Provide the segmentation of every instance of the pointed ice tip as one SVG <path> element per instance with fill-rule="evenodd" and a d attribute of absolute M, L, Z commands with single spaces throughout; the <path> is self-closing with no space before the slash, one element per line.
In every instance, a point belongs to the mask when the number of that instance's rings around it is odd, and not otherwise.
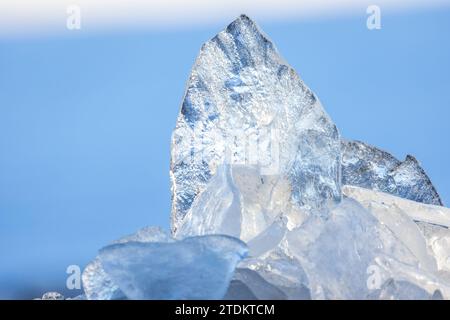
<path fill-rule="evenodd" d="M 257 26 L 255 22 L 245 14 L 241 14 L 241 15 L 228 25 L 227 29 L 230 30 L 230 29 L 234 29 L 237 27 L 241 28 L 245 27 L 249 27 L 259 31 Z"/>
<path fill-rule="evenodd" d="M 253 23 L 255 22 L 246 15 L 247 14 L 241 14 L 236 20 L 246 21 L 249 22 Z"/>
<path fill-rule="evenodd" d="M 249 38 L 254 38 L 265 43 L 265 44 L 269 46 L 276 51 L 278 51 L 274 47 L 273 43 L 267 35 L 259 27 L 254 21 L 245 14 L 242 14 L 238 17 L 226 27 L 225 31 L 235 37 L 245 34 Z M 286 64 L 288 62 L 283 62 Z"/>
<path fill-rule="evenodd" d="M 405 161 L 406 162 L 411 162 L 420 166 L 420 164 L 418 160 L 413 156 L 411 155 L 407 155 Z"/>

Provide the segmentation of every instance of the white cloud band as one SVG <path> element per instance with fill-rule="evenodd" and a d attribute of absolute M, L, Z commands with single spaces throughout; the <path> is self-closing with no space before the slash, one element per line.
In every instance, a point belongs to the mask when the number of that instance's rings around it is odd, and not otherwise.
<path fill-rule="evenodd" d="M 81 9 L 81 14 L 83 29 L 89 31 L 142 27 L 149 29 L 169 29 L 216 23 L 225 23 L 241 13 L 245 13 L 258 20 L 296 18 L 312 18 L 324 16 L 336 16 L 344 14 L 365 14 L 365 9 L 368 5 L 375 4 L 388 11 L 450 5 L 449 0 L 344 0 L 194 0 L 167 0 L 161 1 L 141 0 L 4 0 L 0 2 L 0 37 L 22 35 L 49 33 L 55 34 L 66 32 L 67 7 L 71 5 L 78 5 Z"/>

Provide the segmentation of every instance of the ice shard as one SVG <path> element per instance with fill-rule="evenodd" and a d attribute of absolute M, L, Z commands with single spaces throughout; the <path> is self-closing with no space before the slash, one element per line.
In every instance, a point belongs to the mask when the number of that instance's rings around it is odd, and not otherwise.
<path fill-rule="evenodd" d="M 171 227 L 175 234 L 194 203 L 202 195 L 211 179 L 218 171 L 219 166 L 226 164 L 252 166 L 258 170 L 262 183 L 271 177 L 286 181 L 290 189 L 287 201 L 300 208 L 311 209 L 321 208 L 329 202 L 339 202 L 341 198 L 340 166 L 341 162 L 340 139 L 337 128 L 323 109 L 317 97 L 304 83 L 297 74 L 282 58 L 273 44 L 247 16 L 243 15 L 233 21 L 229 26 L 203 45 L 193 67 L 172 138 L 171 155 L 172 207 Z M 240 208 L 242 221 L 247 218 L 245 205 Z M 233 180 L 243 180 L 235 170 Z"/>
<path fill-rule="evenodd" d="M 220 299 L 224 297 L 235 268 L 237 264 L 247 253 L 246 245 L 238 239 L 226 236 L 213 235 L 188 238 L 181 241 L 168 243 L 154 242 L 129 242 L 110 245 L 101 250 L 99 255 L 103 268 L 129 299 L 195 299 Z"/>
<path fill-rule="evenodd" d="M 215 175 L 212 177 L 203 191 L 194 201 L 188 213 L 178 226 L 175 235 L 179 238 L 198 235 L 217 234 L 225 234 L 239 238 L 241 235 L 241 213 L 240 194 L 233 180 L 231 168 L 229 164 L 223 164 L 218 167 Z"/>
<path fill-rule="evenodd" d="M 408 155 L 405 161 L 401 162 L 389 153 L 359 141 L 342 141 L 342 183 L 345 184 L 367 188 L 392 194 L 404 198 L 423 203 L 443 206 L 443 204 L 436 190 L 431 181 L 416 159 L 412 156 Z"/>
<path fill-rule="evenodd" d="M 248 258 L 241 262 L 233 279 L 240 281 L 249 288 L 254 289 L 257 299 L 264 299 L 270 296 L 274 299 L 309 300 L 311 297 L 308 278 L 302 265 L 292 254 L 289 249 L 287 243 L 283 236 L 283 241 L 273 244 L 266 252 L 253 256 L 250 253 Z M 249 270 L 253 272 L 245 275 L 244 270 Z M 257 278 L 253 273 L 256 273 L 261 278 Z M 254 288 L 257 287 L 259 291 Z"/>
<path fill-rule="evenodd" d="M 286 237 L 286 249 L 303 267 L 311 294 L 312 299 L 367 299 L 371 288 L 367 286 L 367 270 L 375 261 L 376 257 L 382 254 L 381 249 L 384 244 L 378 233 L 380 232 L 380 225 L 373 216 L 355 201 L 344 199 L 341 204 L 334 208 L 330 208 L 330 215 L 325 219 L 321 217 L 312 217 L 301 226 L 289 232 Z M 391 240 L 386 243 L 392 244 Z"/>
<path fill-rule="evenodd" d="M 247 268 L 243 269 L 236 269 L 233 278 L 234 279 L 229 286 L 225 299 L 248 300 L 283 300 L 287 299 L 287 295 L 285 293 L 275 286 L 266 281 L 258 272 Z"/>
<path fill-rule="evenodd" d="M 100 250 L 99 255 L 85 269 L 82 276 L 84 290 L 87 300 L 150 299 L 221 299 L 225 294 L 236 265 L 247 253 L 247 246 L 238 239 L 227 236 L 218 235 L 186 238 L 182 241 L 175 241 L 162 229 L 155 227 L 146 227 L 131 235 L 121 238 L 110 245 Z"/>
<path fill-rule="evenodd" d="M 288 299 L 386 299 L 392 297 L 399 299 L 431 298 L 437 289 L 445 299 L 449 298 L 449 274 L 444 267 L 449 254 L 447 233 L 443 229 L 432 234 L 428 241 L 412 218 L 402 210 L 409 208 L 383 202 L 383 198 L 377 199 L 377 193 L 371 190 L 363 189 L 365 195 L 357 197 L 346 196 L 339 204 L 328 207 L 328 215 L 310 215 L 301 225 L 291 228 L 285 223 L 285 232 L 267 232 L 272 238 L 270 242 L 266 237 L 255 237 L 249 244 L 250 256 L 239 264 L 239 270 L 248 269 L 257 272 L 269 285 L 261 286 L 261 292 L 274 294 L 270 286 L 277 288 Z M 234 281 L 239 281 L 256 296 L 250 285 L 257 281 L 247 277 L 235 277 Z M 399 199 L 400 203 L 409 202 L 424 206 L 426 205 L 388 195 L 388 197 Z M 394 281 L 395 287 L 389 286 L 389 281 Z M 344 187 L 344 195 L 348 193 Z"/>
<path fill-rule="evenodd" d="M 283 231 L 284 227 L 279 227 L 279 219 L 288 219 L 301 221 L 303 212 L 290 201 L 291 189 L 289 181 L 285 178 L 277 176 L 263 176 L 257 167 L 253 166 L 222 164 L 218 166 L 216 174 L 212 177 L 201 194 L 195 199 L 189 211 L 180 223 L 174 233 L 177 238 L 183 238 L 189 236 L 213 234 L 225 234 L 236 237 L 248 242 L 253 252 L 254 248 L 253 243 L 265 243 L 261 241 L 251 241 L 255 237 L 259 238 L 264 237 L 273 243 L 275 234 Z"/>
<path fill-rule="evenodd" d="M 109 300 L 126 299 L 125 295 L 118 286 L 105 271 L 99 257 L 97 257 L 87 265 L 82 274 L 82 279 L 84 291 L 87 299 L 90 300 Z M 158 227 L 145 227 L 132 234 L 121 238 L 113 242 L 114 244 L 125 243 L 132 241 L 135 242 L 141 242 L 145 243 L 150 242 L 169 242 L 173 241 L 169 235 L 162 229 Z"/>
<path fill-rule="evenodd" d="M 425 204 L 397 197 L 386 193 L 353 186 L 347 186 L 349 185 L 343 187 L 343 194 L 356 200 L 365 207 L 369 209 L 372 203 L 386 206 L 392 210 L 399 208 L 405 212 L 411 219 L 417 222 L 421 222 L 447 228 L 450 228 L 450 209 L 445 207 Z"/>

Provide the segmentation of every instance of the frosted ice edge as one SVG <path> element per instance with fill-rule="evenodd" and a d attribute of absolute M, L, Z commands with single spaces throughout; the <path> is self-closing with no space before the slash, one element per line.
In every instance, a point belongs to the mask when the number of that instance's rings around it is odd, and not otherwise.
<path fill-rule="evenodd" d="M 128 299 L 146 300 L 151 299 L 164 300 L 168 299 L 185 300 L 222 299 L 225 294 L 237 263 L 247 255 L 246 244 L 235 238 L 226 236 L 213 235 L 187 238 L 181 241 L 166 243 L 155 242 L 151 243 L 136 242 L 132 241 L 125 243 L 114 244 L 101 249 L 99 256 L 105 271 L 125 294 Z"/>
<path fill-rule="evenodd" d="M 443 203 L 440 197 L 428 176 L 415 158 L 409 154 L 403 163 L 387 152 L 359 141 L 350 141 L 342 140 L 342 183 L 371 189 L 388 193 L 411 200 L 428 204 L 443 206 Z"/>
<path fill-rule="evenodd" d="M 83 284 L 86 300 L 149 299 L 221 299 L 225 294 L 235 268 L 238 262 L 246 256 L 248 250 L 246 244 L 239 239 L 223 235 L 215 235 L 185 238 L 181 241 L 175 241 L 161 229 L 154 227 L 146 227 L 129 236 L 124 237 L 101 249 L 98 256 L 86 267 L 82 275 Z"/>

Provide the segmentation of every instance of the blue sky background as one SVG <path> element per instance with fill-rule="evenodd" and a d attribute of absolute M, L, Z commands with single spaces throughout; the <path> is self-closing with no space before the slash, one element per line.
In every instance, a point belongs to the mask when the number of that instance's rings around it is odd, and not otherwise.
<path fill-rule="evenodd" d="M 52 36 L 19 37 L 0 40 L 0 298 L 29 298 L 51 290 L 63 290 L 66 278 L 65 269 L 70 264 L 85 265 L 102 246 L 145 225 L 168 227 L 170 211 L 169 161 L 170 139 L 190 69 L 202 43 L 216 34 L 225 25 L 215 24 L 175 31 L 134 31 L 91 33 L 83 30 Z M 281 53 L 315 92 L 345 138 L 362 140 L 387 150 L 402 159 L 409 153 L 417 157 L 431 178 L 446 204 L 450 203 L 450 150 L 448 140 L 450 136 L 450 9 L 427 9 L 382 15 L 382 29 L 374 32 L 366 29 L 366 14 L 281 22 L 256 21 L 275 43 Z"/>

